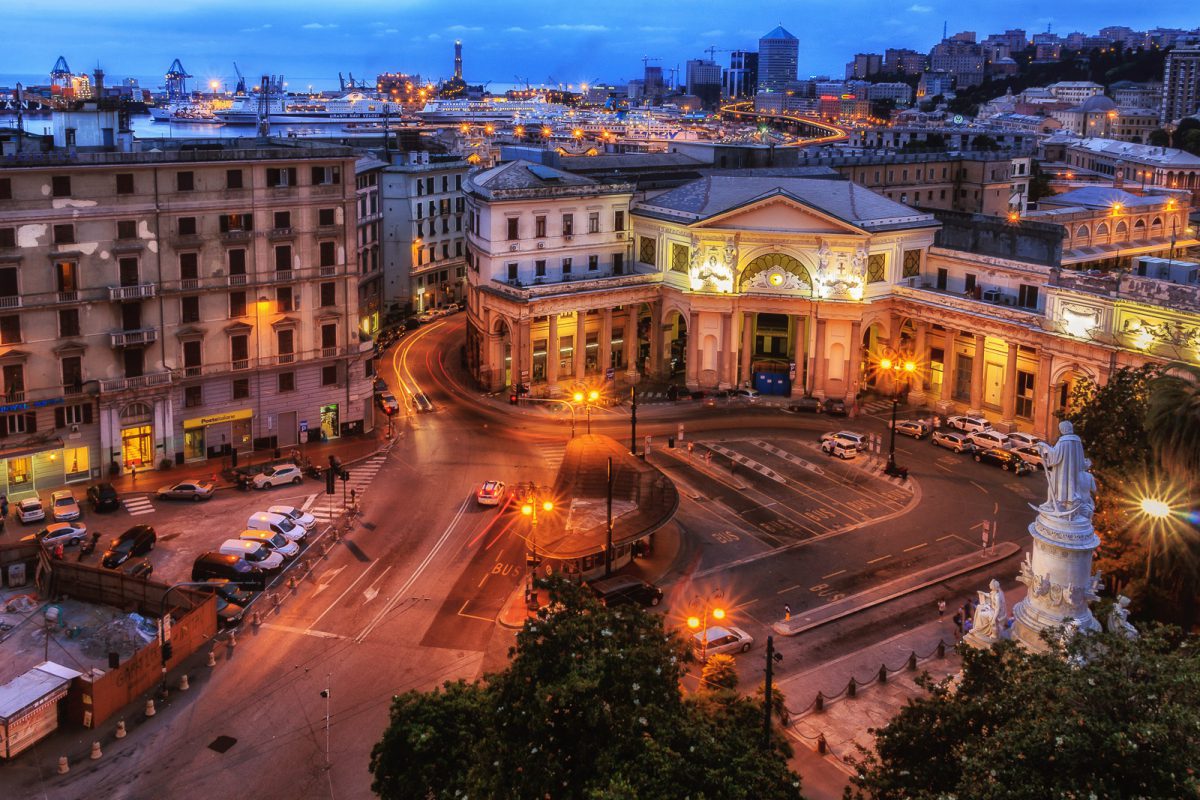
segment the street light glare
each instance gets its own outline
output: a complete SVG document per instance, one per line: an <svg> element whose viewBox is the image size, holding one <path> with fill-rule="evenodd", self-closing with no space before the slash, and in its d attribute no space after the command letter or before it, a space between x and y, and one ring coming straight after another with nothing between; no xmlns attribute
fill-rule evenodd
<svg viewBox="0 0 1200 800"><path fill-rule="evenodd" d="M1165 501L1161 499L1152 497L1147 497L1140 500L1140 507L1143 513L1155 519L1167 519L1171 514L1171 509L1169 504Z"/></svg>
<svg viewBox="0 0 1200 800"><path fill-rule="evenodd" d="M725 618L725 613L724 609L720 608L715 608L712 612L712 616L716 619L720 620Z"/></svg>
<svg viewBox="0 0 1200 800"><path fill-rule="evenodd" d="M549 511L553 510L554 506L552 502L547 500L542 503L542 509L545 511Z"/></svg>
<svg viewBox="0 0 1200 800"><path fill-rule="evenodd" d="M594 390L589 393L588 398L589 401L594 402L599 398L599 393Z"/></svg>
<svg viewBox="0 0 1200 800"><path fill-rule="evenodd" d="M911 373L915 371L916 367L915 362L911 361L906 361L904 364L904 371Z"/></svg>
<svg viewBox="0 0 1200 800"><path fill-rule="evenodd" d="M883 358L880 363L881 369L887 370L892 368L892 361L888 358Z"/></svg>
<svg viewBox="0 0 1200 800"><path fill-rule="evenodd" d="M692 616L687 619L687 623L688 627L692 629L696 629L700 627L701 622L699 618L694 616Z"/></svg>
<svg viewBox="0 0 1200 800"><path fill-rule="evenodd" d="M527 516L533 514L533 506L529 504L526 504L521 507L521 513Z"/></svg>
<svg viewBox="0 0 1200 800"><path fill-rule="evenodd" d="M580 392L576 392L573 396L574 402L582 402L585 396Z"/></svg>

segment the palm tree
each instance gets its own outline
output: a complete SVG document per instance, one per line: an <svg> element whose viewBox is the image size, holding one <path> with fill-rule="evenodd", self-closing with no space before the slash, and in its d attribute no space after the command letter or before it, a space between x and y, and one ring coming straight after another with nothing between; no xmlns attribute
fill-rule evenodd
<svg viewBox="0 0 1200 800"><path fill-rule="evenodd" d="M1151 445L1162 464L1170 470L1180 472L1179 479L1190 485L1200 477L1200 366L1179 363L1169 367L1167 371L1150 382L1150 393L1145 423Z"/></svg>

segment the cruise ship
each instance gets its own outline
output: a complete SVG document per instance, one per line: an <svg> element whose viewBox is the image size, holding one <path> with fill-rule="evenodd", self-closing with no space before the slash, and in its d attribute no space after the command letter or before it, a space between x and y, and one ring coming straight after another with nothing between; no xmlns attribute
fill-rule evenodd
<svg viewBox="0 0 1200 800"><path fill-rule="evenodd" d="M432 122L474 122L511 120L518 117L538 118L553 117L566 113L569 109L565 105L549 103L541 99L527 100L480 100L450 99L448 100L433 100L427 103L423 109L417 113L422 119Z"/></svg>
<svg viewBox="0 0 1200 800"><path fill-rule="evenodd" d="M326 124L335 123L382 122L386 119L399 120L404 114L403 104L372 98L360 92L351 92L339 98L326 98L303 95L297 96L270 97L267 110L270 124ZM257 95L241 98L236 98L230 107L216 112L217 119L231 125L252 125L257 122L259 101Z"/></svg>

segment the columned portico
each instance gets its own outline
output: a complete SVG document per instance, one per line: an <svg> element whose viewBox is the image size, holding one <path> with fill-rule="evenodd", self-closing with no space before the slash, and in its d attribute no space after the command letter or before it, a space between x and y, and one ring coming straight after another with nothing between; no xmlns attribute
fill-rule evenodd
<svg viewBox="0 0 1200 800"><path fill-rule="evenodd" d="M1015 421L1016 405L1017 379L1018 345L1014 342L1009 342L1008 346L1004 385L1002 389L1001 424L1010 431L1016 429Z"/></svg>
<svg viewBox="0 0 1200 800"><path fill-rule="evenodd" d="M637 366L638 322L638 304L634 303L629 305L626 310L625 326L623 335L624 359L626 370L626 378L631 382L636 381L639 375Z"/></svg>
<svg viewBox="0 0 1200 800"><path fill-rule="evenodd" d="M649 374L651 378L657 379L663 376L664 339L663 332L664 325L662 300L652 303L650 321L650 362L648 368Z"/></svg>
<svg viewBox="0 0 1200 800"><path fill-rule="evenodd" d="M579 384L585 380L587 355L586 350L586 313L582 310L577 310L574 315L575 325L575 334L573 346L573 362L575 369L575 379Z"/></svg>
<svg viewBox="0 0 1200 800"><path fill-rule="evenodd" d="M910 386L907 400L910 404L921 405L926 401L925 382L929 361L929 346L927 341L928 329L927 323L917 322L915 326L914 354L918 368L919 377Z"/></svg>
<svg viewBox="0 0 1200 800"><path fill-rule="evenodd" d="M957 356L955 350L956 345L957 331L951 328L946 328L943 340L943 368L941 389L937 409L942 414L948 413L953 407L953 389L956 379L956 366Z"/></svg>
<svg viewBox="0 0 1200 800"><path fill-rule="evenodd" d="M844 373L847 381L847 387L845 400L848 405L855 402L859 386L862 345L862 325L860 320L854 320L851 325L850 353Z"/></svg>
<svg viewBox="0 0 1200 800"><path fill-rule="evenodd" d="M513 354L513 381L517 384L527 383L530 379L530 372L533 361L533 345L531 335L531 321L529 317L523 317L519 322L512 350Z"/></svg>
<svg viewBox="0 0 1200 800"><path fill-rule="evenodd" d="M607 307L602 310L601 329L599 340L599 362L598 367L600 379L606 379L607 371L612 365L612 356L613 308Z"/></svg>
<svg viewBox="0 0 1200 800"><path fill-rule="evenodd" d="M822 400L826 398L825 383L827 372L826 339L826 333L827 321L822 319L817 321L815 337L813 375L813 396Z"/></svg>
<svg viewBox="0 0 1200 800"><path fill-rule="evenodd" d="M982 413L983 397L983 382L985 367L985 351L986 336L982 334L975 334L974 339L975 346L972 361L972 369L968 415L978 415Z"/></svg>
<svg viewBox="0 0 1200 800"><path fill-rule="evenodd" d="M804 316L795 316L793 320L794 326L794 344L792 361L796 368L796 375L792 383L790 395L794 397L802 397L805 393L805 386L804 377L806 342L807 333Z"/></svg>
<svg viewBox="0 0 1200 800"><path fill-rule="evenodd" d="M699 372L700 350L699 322L700 314L698 310L692 310L688 318L687 327L687 346L685 358L685 383L690 390L694 391L699 389Z"/></svg>
<svg viewBox="0 0 1200 800"><path fill-rule="evenodd" d="M737 355L735 350L734 319L733 311L722 313L721 320L721 352L720 371L718 389L728 389L736 383L736 361Z"/></svg>
<svg viewBox="0 0 1200 800"><path fill-rule="evenodd" d="M749 312L743 312L742 317L742 343L740 355L740 381L742 385L748 385L751 378L751 364L753 357L753 315Z"/></svg>

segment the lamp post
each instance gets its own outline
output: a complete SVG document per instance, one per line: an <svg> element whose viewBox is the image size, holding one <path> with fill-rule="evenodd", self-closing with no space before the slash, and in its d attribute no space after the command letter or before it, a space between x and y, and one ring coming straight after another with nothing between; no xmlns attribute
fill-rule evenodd
<svg viewBox="0 0 1200 800"><path fill-rule="evenodd" d="M1140 499L1138 506L1139 512L1151 521L1151 527L1155 528L1164 524L1172 515L1171 505L1165 500L1158 497L1148 496ZM1148 583L1152 576L1152 561L1154 534L1153 529L1148 539L1146 566L1146 579Z"/></svg>
<svg viewBox="0 0 1200 800"><path fill-rule="evenodd" d="M263 369L262 342L262 328L261 315L265 310L268 314L270 310L270 300L264 295L260 295L255 305L256 331L256 348L259 362L256 371L256 402L257 408L256 415L260 432L262 424L262 399L261 378ZM253 447L252 443L250 462L252 461ZM237 444L234 440L233 445L236 450Z"/></svg>
<svg viewBox="0 0 1200 800"><path fill-rule="evenodd" d="M714 620L723 620L726 615L724 608L718 605L714 605L714 601L719 600L724 595L719 589L707 597L697 597L693 600L702 604L702 617L690 616L687 621L688 628L701 631L702 646L701 661L706 661L707 649L707 633L710 615Z"/></svg>
<svg viewBox="0 0 1200 800"><path fill-rule="evenodd" d="M892 475L898 471L895 461L896 428L898 407L900 400L900 395L907 390L908 376L914 373L916 369L916 363L910 359L900 360L886 357L880 360L880 369L885 372L890 372L893 382L892 412L889 451L886 474ZM900 389L896 382L904 375L904 390Z"/></svg>
<svg viewBox="0 0 1200 800"><path fill-rule="evenodd" d="M600 393L595 390L591 390L586 393L582 392L574 392L573 399L575 403L584 403L587 411L587 434L591 435L590 422L590 411L593 406L600 397Z"/></svg>
<svg viewBox="0 0 1200 800"><path fill-rule="evenodd" d="M539 509L544 512L549 512L554 509L554 505L548 494L542 493L535 484L529 484L526 488L526 496L521 508L521 514L530 517L530 534L531 556L527 558L527 573L526 596L527 606L536 602L537 597L534 585L534 579L538 563L536 534L537 530Z"/></svg>

